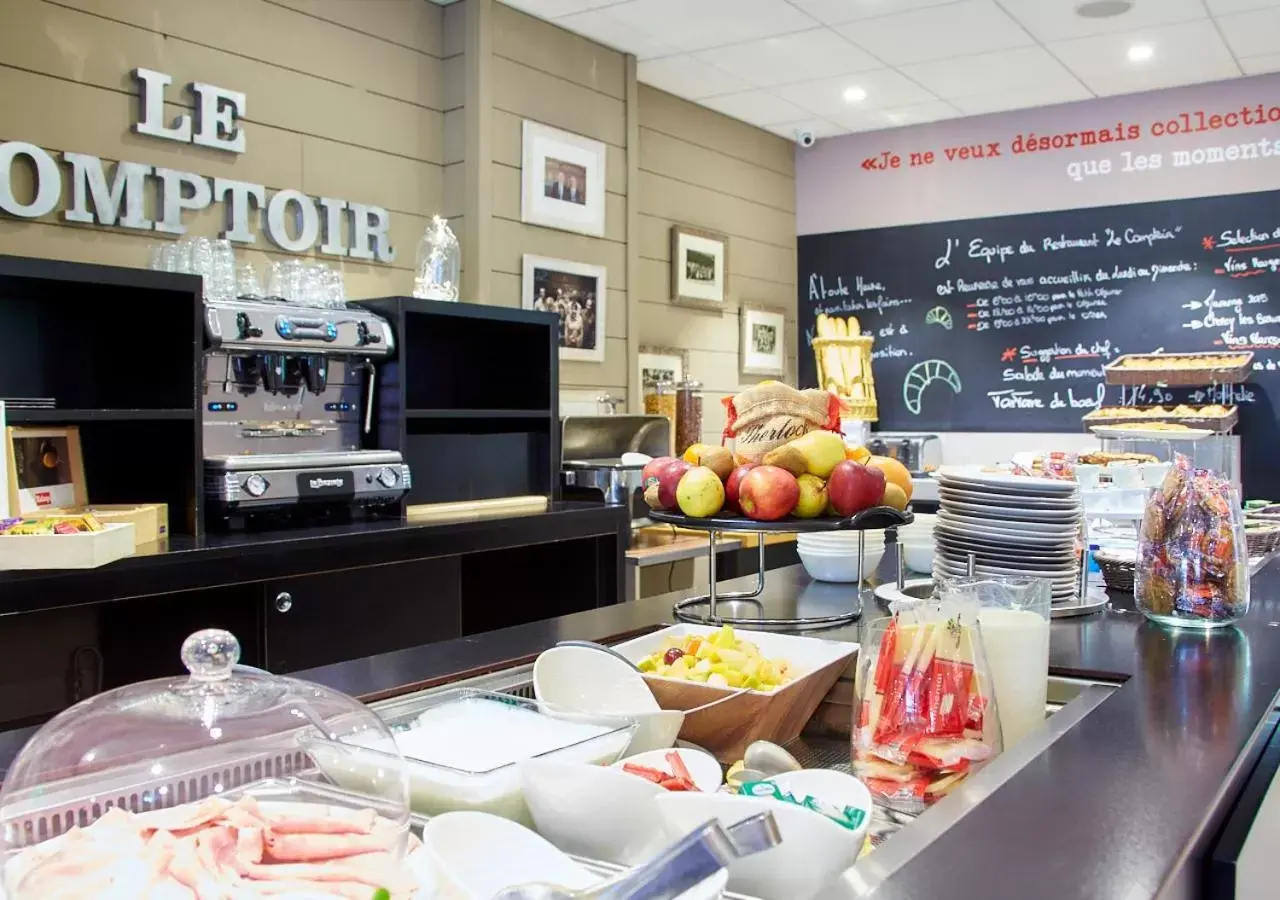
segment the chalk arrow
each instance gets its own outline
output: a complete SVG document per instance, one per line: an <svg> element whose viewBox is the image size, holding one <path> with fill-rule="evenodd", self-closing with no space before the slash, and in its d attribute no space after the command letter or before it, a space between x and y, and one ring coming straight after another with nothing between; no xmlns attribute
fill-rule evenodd
<svg viewBox="0 0 1280 900"><path fill-rule="evenodd" d="M1196 330L1204 327L1202 322L1198 320L1192 320L1194 321L1183 323L1182 327L1186 328L1190 328Z"/></svg>
<svg viewBox="0 0 1280 900"><path fill-rule="evenodd" d="M1194 300L1189 302L1182 305L1182 308L1192 310L1196 310L1202 307L1203 304L1199 301Z"/></svg>

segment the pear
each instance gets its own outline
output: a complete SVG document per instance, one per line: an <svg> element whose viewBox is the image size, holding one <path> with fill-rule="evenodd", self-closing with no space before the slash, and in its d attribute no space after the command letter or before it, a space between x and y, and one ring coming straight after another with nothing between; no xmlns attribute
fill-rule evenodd
<svg viewBox="0 0 1280 900"><path fill-rule="evenodd" d="M763 458L763 465L780 467L797 477L808 472L808 461L802 451L795 446L795 442L790 442L767 452Z"/></svg>
<svg viewBox="0 0 1280 900"><path fill-rule="evenodd" d="M813 430L789 442L789 446L796 448L803 455L806 465L805 472L824 479L829 477L836 465L845 459L845 444L842 436L836 433L824 430Z"/></svg>

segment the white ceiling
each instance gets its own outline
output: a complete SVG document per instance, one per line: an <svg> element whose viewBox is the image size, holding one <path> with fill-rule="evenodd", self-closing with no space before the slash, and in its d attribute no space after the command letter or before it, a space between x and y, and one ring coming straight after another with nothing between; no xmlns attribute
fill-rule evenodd
<svg viewBox="0 0 1280 900"><path fill-rule="evenodd" d="M820 137L1263 73L1280 71L1280 0L1137 0L1129 11L1111 18L1089 19L1074 12L1079 0L503 0L511 6L638 57L638 80L787 137L806 129ZM1150 60L1130 62L1130 47L1144 44L1152 49ZM844 96L851 87L866 97L852 102Z"/></svg>

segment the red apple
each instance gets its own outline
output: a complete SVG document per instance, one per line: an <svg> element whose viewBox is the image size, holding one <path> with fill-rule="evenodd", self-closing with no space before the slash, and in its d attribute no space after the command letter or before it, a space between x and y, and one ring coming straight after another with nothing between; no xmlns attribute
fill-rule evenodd
<svg viewBox="0 0 1280 900"><path fill-rule="evenodd" d="M647 483L644 493L646 502L651 509L674 510L678 508L677 495L677 488L681 478L692 466L680 459L671 458L659 469L655 478Z"/></svg>
<svg viewBox="0 0 1280 900"><path fill-rule="evenodd" d="M725 508L729 511L735 513L740 512L739 499L740 484L746 473L758 467L758 463L750 462L738 466L731 472L725 484L726 501Z"/></svg>
<svg viewBox="0 0 1280 900"><path fill-rule="evenodd" d="M846 460L837 464L829 477L827 486L830 504L837 515L845 517L880 504L885 492L885 475L879 470L851 460Z"/></svg>
<svg viewBox="0 0 1280 900"><path fill-rule="evenodd" d="M760 465L750 470L742 477L738 486L738 498L741 511L750 518L760 521L774 521L789 515L794 509L799 499L800 490L796 477L786 470L776 466Z"/></svg>
<svg viewBox="0 0 1280 900"><path fill-rule="evenodd" d="M675 461L677 457L669 456L665 456L652 459L643 466L642 473L642 486L647 488L651 479L656 480L661 469L671 462Z"/></svg>

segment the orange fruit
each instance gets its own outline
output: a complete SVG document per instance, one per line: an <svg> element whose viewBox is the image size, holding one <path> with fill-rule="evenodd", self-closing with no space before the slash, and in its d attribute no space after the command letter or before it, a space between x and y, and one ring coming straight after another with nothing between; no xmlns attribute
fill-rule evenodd
<svg viewBox="0 0 1280 900"><path fill-rule="evenodd" d="M845 455L846 459L865 464L872 457L870 452L866 447L859 446L857 447L846 447Z"/></svg>
<svg viewBox="0 0 1280 900"><path fill-rule="evenodd" d="M904 465L895 459L879 456L872 456L865 462L867 466L877 468L883 473L888 484L893 484L899 487L909 501L913 492L913 487L910 472Z"/></svg>
<svg viewBox="0 0 1280 900"><path fill-rule="evenodd" d="M684 452L682 456L682 460L692 465L698 465L702 450L705 445L698 443L693 443Z"/></svg>
<svg viewBox="0 0 1280 900"><path fill-rule="evenodd" d="M904 510L908 504L908 498L905 492L897 484L890 482L886 482L884 494L881 502L882 505L891 507L900 511Z"/></svg>

